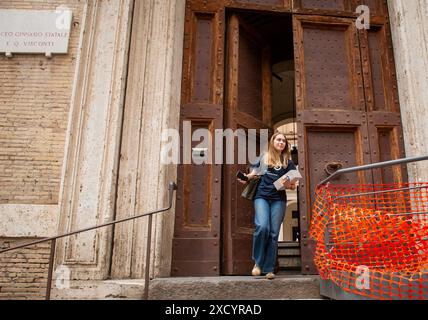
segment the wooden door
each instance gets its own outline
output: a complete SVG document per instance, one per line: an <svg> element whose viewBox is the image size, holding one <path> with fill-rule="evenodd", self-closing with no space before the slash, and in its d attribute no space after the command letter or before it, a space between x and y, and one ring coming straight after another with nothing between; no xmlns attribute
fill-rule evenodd
<svg viewBox="0 0 428 320"><path fill-rule="evenodd" d="M260 134L260 129L270 129L271 123L271 77L270 52L268 44L264 43L262 36L255 30L244 23L237 14L232 14L228 21L226 80L227 91L225 105L225 128L231 129L235 132L240 129L246 136L249 129L256 129ZM245 164L238 165L238 137L235 141L235 164L224 164L223 179L223 269L223 273L228 275L249 274L254 263L252 259L252 249L254 225L254 210L252 202L244 199L240 196L244 187L236 181L236 174L237 170L245 171Z"/></svg>
<svg viewBox="0 0 428 320"><path fill-rule="evenodd" d="M367 164L404 157L403 138L397 88L389 27L385 17L376 17L370 30L358 30L355 25L355 19L319 16L308 16L294 15L294 27L296 70L296 94L298 114L300 157L305 160L300 165L305 181L301 186L302 273L309 274L316 273L313 258L314 243L308 239L308 230L316 185L337 169ZM395 167L344 175L331 183L349 184L384 183L407 181L406 167ZM383 12L380 5L376 12Z"/></svg>
<svg viewBox="0 0 428 320"><path fill-rule="evenodd" d="M189 2L186 9L182 91L180 122L180 137L190 136L199 129L207 129L214 137L215 129L223 129L224 48L224 14L225 10L222 4L218 1L206 3L195 1ZM219 276L221 271L221 202L222 168L220 164L210 163L200 165L193 163L178 165L178 185L172 255L172 276ZM191 147L185 145L181 147L182 160L191 157L192 149L200 142L194 142ZM207 143L209 157L212 157L212 145Z"/></svg>

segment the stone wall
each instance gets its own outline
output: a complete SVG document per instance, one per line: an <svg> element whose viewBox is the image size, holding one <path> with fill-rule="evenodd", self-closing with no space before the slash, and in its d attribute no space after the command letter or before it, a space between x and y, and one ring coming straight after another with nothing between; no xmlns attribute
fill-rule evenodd
<svg viewBox="0 0 428 320"><path fill-rule="evenodd" d="M30 247L21 249L11 252L0 255L0 300L9 299L44 299L46 291L46 286L48 270L48 266L50 253L50 243L45 243ZM0 238L0 250L5 249L30 242L34 239Z"/></svg>
<svg viewBox="0 0 428 320"><path fill-rule="evenodd" d="M397 74L404 134L407 157L416 156L428 155L428 128L427 124L428 116L428 23L427 19L428 13L428 1L424 0L388 0L389 8ZM409 176L412 181L428 181L428 161L424 161L409 166Z"/></svg>
<svg viewBox="0 0 428 320"><path fill-rule="evenodd" d="M42 54L17 54L12 58L6 58L4 54L0 56L0 186L0 204L38 204L43 205L58 204L58 199L64 150L65 135L67 130L68 114L80 34L80 20L82 13L82 5L80 1L71 0L67 1L0 1L0 9L54 9L61 5L67 5L73 12L74 16L68 55L54 55L53 59L48 59Z"/></svg>
<svg viewBox="0 0 428 320"><path fill-rule="evenodd" d="M60 6L66 6L73 11L73 20L68 55L54 55L52 59L48 59L42 54L15 54L11 59L0 54L0 222L0 248L6 248L17 244L30 242L35 239L56 234L59 211L59 195L70 104L81 32L82 15L85 2L77 0L32 0L12 1L2 0L0 4L0 9L19 9L54 10ZM0 299L43 298L45 290L47 273L47 264L50 243L0 255Z"/></svg>

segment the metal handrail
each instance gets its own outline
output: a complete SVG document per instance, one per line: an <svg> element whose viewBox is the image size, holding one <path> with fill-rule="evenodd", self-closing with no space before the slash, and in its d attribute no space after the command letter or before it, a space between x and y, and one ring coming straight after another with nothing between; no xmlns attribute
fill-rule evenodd
<svg viewBox="0 0 428 320"><path fill-rule="evenodd" d="M166 208L131 217L126 218L96 226L79 230L56 236L39 240L26 244L3 250L0 251L0 254L35 245L51 241L52 243L51 247L49 265L46 295L46 300L50 300L53 270L53 263L55 255L56 244L56 240L89 231L129 221L148 216L149 217L148 228L148 234L146 252L146 260L145 281L144 294L143 299L147 300L149 292L149 277L151 242L152 221L153 215L170 210L172 208L173 200L173 194L177 189L176 183L170 182L168 187L169 191L169 206Z"/></svg>
<svg viewBox="0 0 428 320"><path fill-rule="evenodd" d="M373 169L381 168L385 167L390 166L415 162L426 160L428 160L428 156L421 156L419 157L413 157L395 160L388 161L361 166L354 167L343 169L341 169L335 172L327 178L322 181L317 185L317 189L335 177L343 174Z"/></svg>

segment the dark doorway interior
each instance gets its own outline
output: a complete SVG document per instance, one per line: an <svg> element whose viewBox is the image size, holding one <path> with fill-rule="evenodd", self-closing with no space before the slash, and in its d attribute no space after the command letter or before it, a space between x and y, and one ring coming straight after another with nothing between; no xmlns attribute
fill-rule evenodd
<svg viewBox="0 0 428 320"><path fill-rule="evenodd" d="M279 128L284 130L286 124L294 124L296 116L294 49L292 19L291 14L281 14L251 10L229 10L227 14L228 28L239 28L239 36L228 30L226 40L226 88L225 115L225 128L250 128L249 122L254 119L270 130ZM240 186L230 187L233 180L229 173L235 172L235 167L226 165L223 169L224 174L223 195L223 231L222 235L223 245L223 265L222 274L227 275L248 274L252 266L252 234L254 211L252 203L239 198ZM290 199L280 238L278 255L277 272L282 273L300 273L301 267L300 258L298 192L288 194ZM297 147L296 126L291 126L291 130L286 131L293 147ZM231 110L237 110L238 115L232 114ZM237 75L233 75L234 68L238 70ZM237 41L238 45L235 52L231 53L235 48ZM268 80L268 90L266 86L266 76ZM268 57L263 56L268 52ZM249 121L244 121L249 116Z"/></svg>

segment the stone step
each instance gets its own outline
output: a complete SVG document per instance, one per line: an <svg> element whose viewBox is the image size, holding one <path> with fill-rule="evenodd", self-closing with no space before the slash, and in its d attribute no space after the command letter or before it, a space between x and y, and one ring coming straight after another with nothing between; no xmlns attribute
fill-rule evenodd
<svg viewBox="0 0 428 320"><path fill-rule="evenodd" d="M300 243L296 242L278 242L278 255L281 256L300 256L301 251L300 248Z"/></svg>
<svg viewBox="0 0 428 320"><path fill-rule="evenodd" d="M320 280L318 276L306 276L290 274L280 274L273 280L267 280L263 277L217 277L195 278L167 278L155 279L150 282L150 300L247 300L306 299L322 299L320 295ZM52 300L142 300L144 293L144 279L137 280L82 281L72 281L68 287L56 288L53 283Z"/></svg>
<svg viewBox="0 0 428 320"><path fill-rule="evenodd" d="M150 300L245 300L308 299L321 299L320 292L320 281L318 276L284 275L279 275L273 280L267 280L263 277L246 277L240 276L234 277L192 278L168 278L152 280L150 286Z"/></svg>
<svg viewBox="0 0 428 320"><path fill-rule="evenodd" d="M300 256L301 254L300 248L278 248L278 257L285 256Z"/></svg>
<svg viewBox="0 0 428 320"><path fill-rule="evenodd" d="M51 299L54 300L142 300L144 293L144 280L137 279L135 280L112 280L98 281L94 280L88 281L72 281L64 284L60 283L60 287L57 287L55 281L53 282Z"/></svg>
<svg viewBox="0 0 428 320"><path fill-rule="evenodd" d="M298 257L278 257L279 268L282 269L300 269L301 267L301 260L300 256L296 256Z"/></svg>
<svg viewBox="0 0 428 320"><path fill-rule="evenodd" d="M286 271L296 271L301 269L301 257L300 242L278 242L278 256L279 272Z"/></svg>
<svg viewBox="0 0 428 320"><path fill-rule="evenodd" d="M300 244L299 242L287 241L279 241L278 243L278 247L281 248L300 248Z"/></svg>

